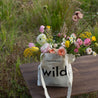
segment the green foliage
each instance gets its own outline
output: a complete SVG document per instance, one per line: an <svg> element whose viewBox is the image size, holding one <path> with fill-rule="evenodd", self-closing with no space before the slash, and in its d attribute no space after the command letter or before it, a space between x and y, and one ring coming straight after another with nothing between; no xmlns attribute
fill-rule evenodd
<svg viewBox="0 0 98 98"><path fill-rule="evenodd" d="M35 39L39 32L38 29L40 25L50 25L52 28L54 33L61 31L63 25L66 21L66 25L69 30L69 34L72 31L72 32L75 30L71 30L70 29L72 22L71 23L72 16L76 8L78 8L79 4L72 0L0 0L0 81L0 98L5 97L13 97L30 98L30 96L26 87L24 81L22 77L18 66L24 63L33 62L33 59L23 57L23 52L29 42L35 42L34 38ZM97 2L98 4L97 0L92 0L93 4L92 2L91 4L91 0L81 0L82 3L81 8L86 12L83 14L87 15L85 17L86 21L83 22L86 24L87 24L90 17L88 16L92 14L92 22L94 25L96 21L94 20L93 22L95 8L98 9ZM96 37L97 39L98 37L98 28L97 30L98 25L94 26L94 33ZM91 11L89 4L95 5L92 8L94 9L92 10ZM82 29L84 29L85 25L84 26L83 24ZM91 31L91 26L89 26L89 27ZM79 31L80 31L79 27L78 30ZM96 12L98 12L97 9ZM82 25L82 23L79 24ZM95 49L98 50L98 48ZM98 19L97 17L96 20ZM98 38L97 41L98 43Z"/></svg>

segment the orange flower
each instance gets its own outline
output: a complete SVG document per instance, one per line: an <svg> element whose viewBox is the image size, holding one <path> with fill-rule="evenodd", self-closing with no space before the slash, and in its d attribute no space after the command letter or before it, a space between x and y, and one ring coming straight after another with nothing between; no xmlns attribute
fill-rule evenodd
<svg viewBox="0 0 98 98"><path fill-rule="evenodd" d="M66 53L65 48L62 47L58 49L58 53L60 56L64 56Z"/></svg>
<svg viewBox="0 0 98 98"><path fill-rule="evenodd" d="M49 52L49 53L53 53L54 55L55 51L54 49L50 49Z"/></svg>

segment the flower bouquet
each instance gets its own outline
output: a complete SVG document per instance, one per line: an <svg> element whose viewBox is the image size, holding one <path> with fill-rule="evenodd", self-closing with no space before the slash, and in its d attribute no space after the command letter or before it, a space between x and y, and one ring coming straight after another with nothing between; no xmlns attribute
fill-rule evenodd
<svg viewBox="0 0 98 98"><path fill-rule="evenodd" d="M24 54L25 57L29 56L30 57L33 55L40 54L40 64L38 67L38 81L37 85L39 86L43 86L46 98L50 98L50 97L47 91L46 85L49 86L67 87L68 87L68 89L67 98L70 98L71 94L72 87L73 75L71 64L75 59L75 57L84 55L89 54L89 55L92 54L95 56L96 56L96 52L92 49L94 49L94 45L97 44L96 41L96 37L92 35L92 33L87 31L80 34L70 33L72 34L68 33L64 34L65 33L59 33L55 35L52 35L51 28L52 27L48 26L41 25L39 30L41 34L38 35L36 39L36 43L29 43L29 48L25 49ZM83 16L78 10L72 18L75 22L82 18Z"/></svg>

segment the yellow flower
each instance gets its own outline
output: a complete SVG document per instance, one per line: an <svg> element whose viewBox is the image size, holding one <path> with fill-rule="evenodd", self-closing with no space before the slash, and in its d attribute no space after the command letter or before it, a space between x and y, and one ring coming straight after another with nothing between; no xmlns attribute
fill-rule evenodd
<svg viewBox="0 0 98 98"><path fill-rule="evenodd" d="M89 38L93 35L92 34L91 32L85 32L81 34L80 37L85 38Z"/></svg>
<svg viewBox="0 0 98 98"><path fill-rule="evenodd" d="M24 51L24 56L27 57L29 56L30 58L33 54L30 48L26 48Z"/></svg>
<svg viewBox="0 0 98 98"><path fill-rule="evenodd" d="M50 30L51 26L46 26L47 29Z"/></svg>
<svg viewBox="0 0 98 98"><path fill-rule="evenodd" d="M96 41L96 37L94 36L92 36L92 41Z"/></svg>
<svg viewBox="0 0 98 98"><path fill-rule="evenodd" d="M39 50L39 48L37 47L32 47L31 50L33 52L38 52Z"/></svg>
<svg viewBox="0 0 98 98"><path fill-rule="evenodd" d="M65 43L65 46L68 48L70 44L70 41L67 40Z"/></svg>
<svg viewBox="0 0 98 98"><path fill-rule="evenodd" d="M39 51L39 48L37 47L33 47L31 48L26 48L24 51L24 55L25 57L29 57L33 56L33 54Z"/></svg>

